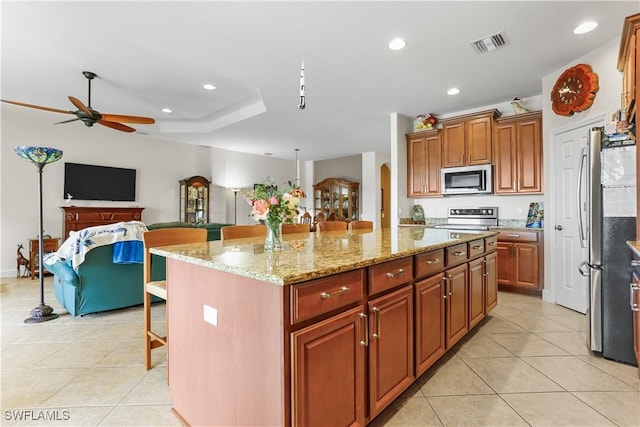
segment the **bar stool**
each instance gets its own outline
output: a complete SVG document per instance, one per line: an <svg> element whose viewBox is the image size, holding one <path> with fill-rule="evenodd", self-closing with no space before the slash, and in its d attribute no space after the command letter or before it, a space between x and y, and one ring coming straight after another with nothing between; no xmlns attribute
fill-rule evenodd
<svg viewBox="0 0 640 427"><path fill-rule="evenodd" d="M189 243L203 242L207 242L207 230L203 228L167 228L147 231L143 233L144 251L143 285L144 287L144 323L145 345L145 366L148 371L151 367L151 350L160 346L167 345L168 340L166 335L162 336L151 330L151 301L152 295L167 301L167 285L166 280L151 281L152 255L149 248Z"/></svg>
<svg viewBox="0 0 640 427"><path fill-rule="evenodd" d="M220 228L221 238L222 241L232 239L254 237L267 237L267 229L266 225L257 224L255 225L239 225L225 226Z"/></svg>

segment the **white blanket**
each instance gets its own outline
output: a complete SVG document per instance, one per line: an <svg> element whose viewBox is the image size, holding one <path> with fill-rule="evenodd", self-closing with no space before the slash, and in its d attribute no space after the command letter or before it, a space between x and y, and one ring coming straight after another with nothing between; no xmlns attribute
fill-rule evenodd
<svg viewBox="0 0 640 427"><path fill-rule="evenodd" d="M53 265L58 261L69 262L73 269L77 270L78 266L84 262L87 252L94 248L124 241L137 240L142 241L142 235L147 229L144 223L137 221L130 221L128 222L122 222L101 226L88 227L79 231L71 231L70 236L60 247L58 251L48 254L44 257L43 262L48 265Z"/></svg>

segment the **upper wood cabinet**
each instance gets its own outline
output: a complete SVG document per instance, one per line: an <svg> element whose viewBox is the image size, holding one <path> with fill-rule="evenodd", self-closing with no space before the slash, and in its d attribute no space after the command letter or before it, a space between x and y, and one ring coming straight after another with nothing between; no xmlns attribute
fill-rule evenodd
<svg viewBox="0 0 640 427"><path fill-rule="evenodd" d="M505 117L497 120L494 129L493 145L495 170L494 191L497 194L538 193L543 192L542 160L541 111Z"/></svg>
<svg viewBox="0 0 640 427"><path fill-rule="evenodd" d="M460 116L454 118L442 120L442 167L457 167L469 165L488 164L492 163L492 127L494 119L500 116L500 112L494 109L470 115Z"/></svg>
<svg viewBox="0 0 640 427"><path fill-rule="evenodd" d="M440 132L433 130L408 134L406 135L407 145L407 191L408 197L440 196L441 143L442 139Z"/></svg>

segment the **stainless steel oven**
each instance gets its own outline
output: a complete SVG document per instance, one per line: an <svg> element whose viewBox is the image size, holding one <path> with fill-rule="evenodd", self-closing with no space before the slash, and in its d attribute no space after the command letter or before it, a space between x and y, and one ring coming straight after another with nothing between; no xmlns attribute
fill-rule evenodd
<svg viewBox="0 0 640 427"><path fill-rule="evenodd" d="M488 194L492 193L492 165L487 164L485 165L479 165L441 169L441 191L443 195L472 194Z"/></svg>

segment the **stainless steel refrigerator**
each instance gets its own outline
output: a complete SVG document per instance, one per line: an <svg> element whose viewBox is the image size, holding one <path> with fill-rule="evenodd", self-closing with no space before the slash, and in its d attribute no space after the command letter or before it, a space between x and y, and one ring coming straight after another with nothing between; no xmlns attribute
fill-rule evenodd
<svg viewBox="0 0 640 427"><path fill-rule="evenodd" d="M605 358L636 365L633 345L633 333L632 312L629 299L629 285L632 273L631 261L632 255L625 242L636 239L636 190L635 145L629 145L632 141L627 140L611 141L603 134L602 128L593 128L590 132L587 145L582 151L578 175L578 203L579 232L583 247L588 247L589 259L580 264L579 271L584 276L588 276L590 284L589 331L589 346L592 351L600 353Z"/></svg>

